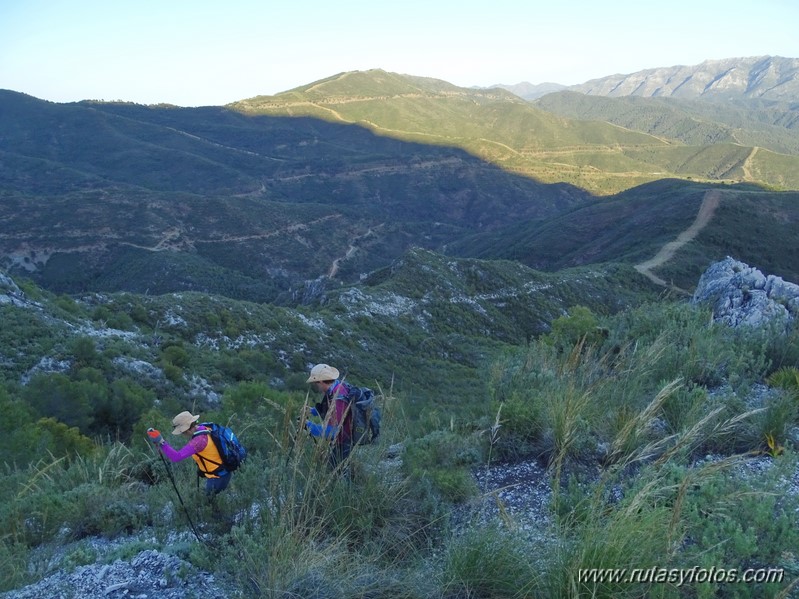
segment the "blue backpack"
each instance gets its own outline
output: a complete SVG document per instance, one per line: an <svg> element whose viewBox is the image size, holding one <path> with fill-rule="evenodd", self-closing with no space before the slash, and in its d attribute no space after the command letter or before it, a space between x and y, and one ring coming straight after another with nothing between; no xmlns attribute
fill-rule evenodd
<svg viewBox="0 0 799 599"><path fill-rule="evenodd" d="M247 451L230 428L219 424L206 422L201 424L209 429L207 432L216 445L223 462L217 470L217 472L223 470L228 472L232 472L239 468L245 460L247 455ZM207 431L199 431L199 434L203 434Z"/></svg>

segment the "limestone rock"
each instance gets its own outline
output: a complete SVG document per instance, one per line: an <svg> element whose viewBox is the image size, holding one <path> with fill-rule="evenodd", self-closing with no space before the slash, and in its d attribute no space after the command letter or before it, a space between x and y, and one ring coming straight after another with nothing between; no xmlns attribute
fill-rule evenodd
<svg viewBox="0 0 799 599"><path fill-rule="evenodd" d="M708 305L712 307L714 320L726 323L731 326L749 326L758 328L768 326L775 326L785 331L793 325L799 315L799 286L774 275L765 275L757 269L728 256L724 260L712 264L701 277L693 296L692 303L700 305Z"/></svg>

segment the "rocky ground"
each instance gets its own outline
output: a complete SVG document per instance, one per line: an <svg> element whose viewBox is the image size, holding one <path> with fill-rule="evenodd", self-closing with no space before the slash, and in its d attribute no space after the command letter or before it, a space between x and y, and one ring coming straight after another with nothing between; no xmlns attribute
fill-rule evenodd
<svg viewBox="0 0 799 599"><path fill-rule="evenodd" d="M551 495L551 478L542 465L533 459L510 464L499 464L489 467L481 467L474 470L473 474L480 493L478 497L467 504L455 513L455 527L459 528L501 521L504 525L530 539L539 539L547 534L552 524L552 519L549 507Z"/></svg>
<svg viewBox="0 0 799 599"><path fill-rule="evenodd" d="M127 559L118 559L109 564L97 563L75 567L73 571L60 570L25 588L0 594L3 599L93 599L97 598L164 599L185 599L189 598L218 599L232 599L243 596L229 584L207 572L200 571L185 560L174 555L148 548ZM114 540L96 538L91 541L91 547L99 556L119 548L120 544L133 544L147 540L129 538Z"/></svg>

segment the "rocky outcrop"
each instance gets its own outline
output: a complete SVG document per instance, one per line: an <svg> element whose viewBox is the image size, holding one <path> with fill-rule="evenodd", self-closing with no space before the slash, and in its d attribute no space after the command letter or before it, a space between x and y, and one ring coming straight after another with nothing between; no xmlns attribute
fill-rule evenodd
<svg viewBox="0 0 799 599"><path fill-rule="evenodd" d="M713 264L702 274L693 296L692 303L711 306L714 320L723 322L731 326L746 326L757 327L774 326L784 330L793 326L799 316L799 285L785 281L780 277L772 275L764 275L761 271L735 259L728 257L721 261Z"/></svg>
<svg viewBox="0 0 799 599"><path fill-rule="evenodd" d="M10 304L16 306L24 306L27 302L25 295L22 291L12 279L2 271L0 271L0 304Z"/></svg>

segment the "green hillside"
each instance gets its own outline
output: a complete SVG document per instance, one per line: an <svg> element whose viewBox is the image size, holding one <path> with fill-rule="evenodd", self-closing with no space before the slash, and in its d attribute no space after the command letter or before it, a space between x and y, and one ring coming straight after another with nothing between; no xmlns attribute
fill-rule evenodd
<svg viewBox="0 0 799 599"><path fill-rule="evenodd" d="M0 354L0 381L13 386L36 370L36 363L56 363L61 355L71 355L74 340L87 335L99 353L96 366L110 378L131 376L112 358L124 354L160 366L165 346L180 346L190 355L191 370L185 364L180 379L204 379L218 394L241 379L278 380L288 389L305 389L296 382L308 364L324 359L347 368L356 378L383 382L390 374L398 390L425 401L445 404L455 391L476 383L487 360L506 348L524 344L548 331L552 321L579 303L600 314L611 314L656 298L660 290L625 265L610 264L566 270L556 274L534 271L516 262L457 259L414 248L388 267L374 272L361 284L326 291L304 306L289 308L193 292L162 295L126 293L111 294L83 293L77 300L43 291L22 279L19 305L0 301L5 326ZM153 393L170 395L170 401L190 402L189 385L152 381ZM0 288L0 296L14 294L12 285ZM125 273L133 279L141 275L136 270Z"/></svg>
<svg viewBox="0 0 799 599"><path fill-rule="evenodd" d="M793 192L772 192L745 186L709 186L672 180L663 180L624 192L593 205L582 207L544 223L518 223L503 230L472 236L446 246L446 252L452 255L516 260L534 268L555 271L564 268L613 260L631 264L640 263L654 256L663 245L674 240L691 225L707 192L714 189L722 194L720 204L707 224L693 241L677 252L667 265L656 271L665 279L684 289L692 290L704 269L712 262L730 255L793 281L799 281L799 257L797 253L795 229L799 222L799 196Z"/></svg>
<svg viewBox="0 0 799 599"><path fill-rule="evenodd" d="M157 593L185 594L186 579L199 572L227 597L320 595L337 575L342 598L392 590L389 596L449 599L454 593L502 598L576 596L574 589L609 597L635 597L652 583L586 580L583 573L601 568L667 568L686 572L708 559L739 572L756 567L773 576L742 584L720 581L668 585L670 598L694 598L697 587L729 597L785 596L797 566L792 550L799 541L795 520L799 497L788 483L796 470L796 368L799 364L795 337L737 331L710 321L708 310L665 299L651 286L628 292L632 268L615 265L543 274L511 262L460 260L414 250L370 282L331 294L314 306L296 310L202 294L85 294L73 300L0 275L0 404L8 427L0 442L6 461L0 499L0 591L54 597L74 590L63 574L94 580L105 589L131 589L130 577L114 583L115 565L167 556L180 570L158 570L155 580L135 579L136 589L157 588ZM376 388L384 417L379 442L353 449L349 478L329 470L326 444L313 441L298 425L312 397L305 383L309 365L323 359L341 367L348 381ZM147 426L168 433L172 416L183 409L232 426L249 451L226 493L210 503L197 489L193 463L168 466L145 439ZM550 332L520 339L529 326L547 321ZM58 591L42 593L35 585L48 580ZM569 305L574 298L593 307Z"/></svg>
<svg viewBox="0 0 799 599"><path fill-rule="evenodd" d="M633 107L630 122L684 135L678 139L617 124L551 115L502 90L469 90L431 79L370 71L344 73L274 96L201 109L90 102L62 105L0 90L0 400L4 483L0 491L0 595L64 598L78 592L70 581L95 582L98 596L188 596L188 581L202 581L204 595L234 599L299 597L421 599L791 597L798 587L799 357L796 322L779 332L715 323L709 307L684 301L709 263L728 255L799 283L799 192L795 190L799 157L765 144L746 147L729 121L691 129L697 112ZM355 447L341 470L331 469L328 442L305 433L309 408L319 399L306 382L310 366L324 361L339 368L347 382L373 388L384 420L377 442ZM172 417L184 410L232 427L249 451L225 493L210 500L201 493L192 460L171 465L147 439L148 426L170 436ZM750 580L598 580L599 572L706 573L716 568L769 575ZM761 112L764 136L791 119ZM130 564L133 574L117 579L119 564Z"/></svg>
<svg viewBox="0 0 799 599"><path fill-rule="evenodd" d="M457 149L404 142L375 135L363 128L307 118L250 117L222 108L188 109L115 104L58 105L7 92L1 94L0 128L5 168L0 173L0 214L5 224L0 236L2 265L32 277L52 289L69 292L97 289L159 293L182 290L206 291L261 301L294 301L291 289L304 286L304 281L337 275L331 284L357 280L361 274L386 265L413 245L433 248L469 232L500 227L515 220L539 220L592 199L585 191L562 185L546 185L507 172Z"/></svg>
<svg viewBox="0 0 799 599"><path fill-rule="evenodd" d="M692 242L678 253L675 259L657 270L658 276L686 289L692 289L709 262L723 259L727 256L746 256L747 263L756 264L762 270L782 277L788 281L799 282L799 246L796 242L799 225L799 194L792 192L775 193L761 190L742 191L731 189L722 191L721 200L712 218Z"/></svg>
<svg viewBox="0 0 799 599"><path fill-rule="evenodd" d="M788 103L765 102L753 100L717 102L671 98L627 96L623 97L608 97L587 95L572 91L559 91L534 100L533 105L548 112L571 119L604 121L637 131L695 146L733 143L751 148L756 147L768 149L775 153L795 156L799 154L799 137L796 132L799 125L799 112L795 106Z"/></svg>
<svg viewBox="0 0 799 599"><path fill-rule="evenodd" d="M0 171L0 265L57 292L114 291L153 293L196 291L296 306L383 269L414 247L472 257L512 259L540 269L645 259L691 222L708 182L759 181L769 185L735 191L793 188L798 157L740 143L709 119L695 133L700 139L673 139L595 120L570 120L539 109L504 90L470 90L436 80L375 71L343 73L272 97L258 97L225 107L185 108L114 103L54 104L12 92L0 92L0 150L6 168ZM680 252L667 268L686 273L672 278L689 287L697 273L722 252L749 262L748 240L782 224L763 220L760 232L742 231L734 242L692 248L689 267ZM688 133L704 113L690 103L630 104L631 124L662 121L661 133ZM791 115L763 102L745 119L744 105L731 103L727 127L760 121L771 131L792 129ZM797 271L790 252L767 263L786 277ZM553 96L580 106L572 93ZM609 113L622 104L602 104Z"/></svg>
<svg viewBox="0 0 799 599"><path fill-rule="evenodd" d="M795 138L783 127L761 125L762 135L736 136L737 130L718 123L699 126L698 119L685 112L663 119L664 109L642 108L627 119L603 118L600 98L595 111L580 115L580 105L572 91L549 95L550 101L539 100L550 112L545 112L502 89L479 90L459 88L437 80L410 77L374 70L345 73L274 96L260 96L231 104L230 108L248 114L300 116L308 115L337 122L356 123L383 135L407 140L458 147L512 172L547 182L564 181L601 195L616 192L653 180L670 177L716 181L751 181L788 189L799 188L799 179L794 180L797 157L760 156L765 165L755 172L732 167L743 162L753 148L746 148L746 141L767 141L770 134L778 137L773 145L755 144L780 150L796 150ZM554 115L562 101L568 106L561 112L570 119ZM718 149L718 143L739 144L745 147ZM786 174L782 170L786 163L794 166ZM780 164L772 170L768 165L772 160ZM651 125L666 120L670 121L662 126Z"/></svg>

